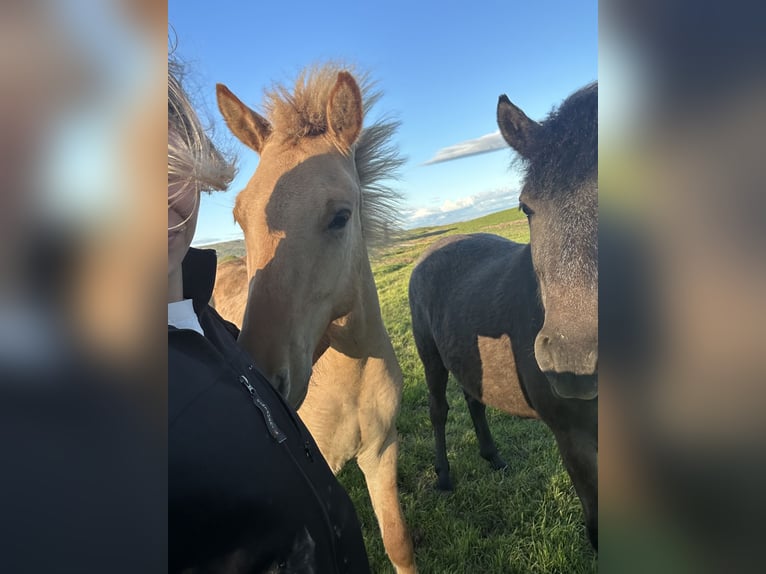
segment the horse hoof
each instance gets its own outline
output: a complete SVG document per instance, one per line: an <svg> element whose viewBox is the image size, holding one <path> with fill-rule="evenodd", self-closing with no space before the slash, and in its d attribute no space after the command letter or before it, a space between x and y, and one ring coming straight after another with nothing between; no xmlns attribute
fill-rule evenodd
<svg viewBox="0 0 766 574"><path fill-rule="evenodd" d="M489 461L493 469L497 471L501 470L505 470L509 468L507 463L500 458L496 457Z"/></svg>
<svg viewBox="0 0 766 574"><path fill-rule="evenodd" d="M593 529L588 529L587 531L588 537L592 547L596 554L598 554L598 535L597 530Z"/></svg>
<svg viewBox="0 0 766 574"><path fill-rule="evenodd" d="M443 480L439 479L434 485L435 490L445 493L450 493L455 489L450 479Z"/></svg>

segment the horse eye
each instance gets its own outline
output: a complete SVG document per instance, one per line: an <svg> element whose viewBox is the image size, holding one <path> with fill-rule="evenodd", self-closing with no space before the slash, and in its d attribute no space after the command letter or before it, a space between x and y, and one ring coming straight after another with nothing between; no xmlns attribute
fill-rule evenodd
<svg viewBox="0 0 766 574"><path fill-rule="evenodd" d="M525 203L521 202L520 201L519 208L528 218L532 216L535 212L529 208Z"/></svg>
<svg viewBox="0 0 766 574"><path fill-rule="evenodd" d="M350 218L351 214L350 210L346 209L342 209L335 214L332 220L328 226L328 229L333 230L339 230L344 228Z"/></svg>

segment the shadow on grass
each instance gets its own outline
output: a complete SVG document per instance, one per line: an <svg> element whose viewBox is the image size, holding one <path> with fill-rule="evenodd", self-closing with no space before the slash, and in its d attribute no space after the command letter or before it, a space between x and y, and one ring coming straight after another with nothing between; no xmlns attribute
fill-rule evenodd
<svg viewBox="0 0 766 574"><path fill-rule="evenodd" d="M457 227L450 227L452 228L441 229L420 233L416 235L408 235L404 238L410 241L439 235L444 234L457 229Z"/></svg>

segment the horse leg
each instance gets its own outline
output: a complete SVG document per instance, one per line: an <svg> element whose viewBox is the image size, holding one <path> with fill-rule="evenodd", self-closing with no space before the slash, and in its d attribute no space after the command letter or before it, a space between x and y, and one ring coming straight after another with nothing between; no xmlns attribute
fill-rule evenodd
<svg viewBox="0 0 766 574"><path fill-rule="evenodd" d="M437 475L436 489L443 491L452 491L453 487L450 476L450 470L447 458L445 428L449 407L446 396L446 387L449 374L443 362L429 329L424 327L427 323L417 311L417 306L411 306L413 331L417 351L423 365L426 380L429 390L429 412L435 439L435 471Z"/></svg>
<svg viewBox="0 0 766 574"><path fill-rule="evenodd" d="M417 574L417 569L414 560L414 552L412 543L400 504L397 480L398 443L396 429L392 428L382 448L373 447L360 454L356 460L364 474L373 509L379 524L385 550L395 569L398 574Z"/></svg>
<svg viewBox="0 0 766 574"><path fill-rule="evenodd" d="M489 461L494 470L501 470L507 468L507 464L499 455L498 450L490 432L486 417L486 406L478 400L471 396L464 389L464 396L468 406L479 444L480 454L485 460Z"/></svg>
<svg viewBox="0 0 766 574"><path fill-rule="evenodd" d="M449 374L437 352L425 356L420 354L424 365L426 379L429 389L429 412L435 439L435 471L437 475L437 489L444 491L453 491L453 486L450 475L450 468L447 456L445 427L449 408L446 396L446 387Z"/></svg>
<svg viewBox="0 0 766 574"><path fill-rule="evenodd" d="M583 507L586 529L589 540L594 549L598 551L598 500L597 437L592 437L581 431L555 431L556 438L563 461Z"/></svg>

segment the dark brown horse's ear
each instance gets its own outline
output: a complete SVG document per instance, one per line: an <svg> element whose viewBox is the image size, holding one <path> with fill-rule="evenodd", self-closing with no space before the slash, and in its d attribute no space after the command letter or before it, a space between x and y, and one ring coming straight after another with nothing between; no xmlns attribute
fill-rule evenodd
<svg viewBox="0 0 766 574"><path fill-rule="evenodd" d="M362 99L360 90L355 80L349 73L344 71L339 73L336 83L331 92L327 107L328 131L337 146L345 153L349 151L361 132L363 118Z"/></svg>
<svg viewBox="0 0 766 574"><path fill-rule="evenodd" d="M268 121L245 105L223 84L216 84L216 90L218 106L228 127L240 141L260 154L263 148L264 143L271 133L272 129Z"/></svg>
<svg viewBox="0 0 766 574"><path fill-rule="evenodd" d="M523 157L528 158L532 151L536 139L541 129L540 124L527 117L525 113L511 102L505 94L499 97L497 109L497 122L503 137L507 143Z"/></svg>

